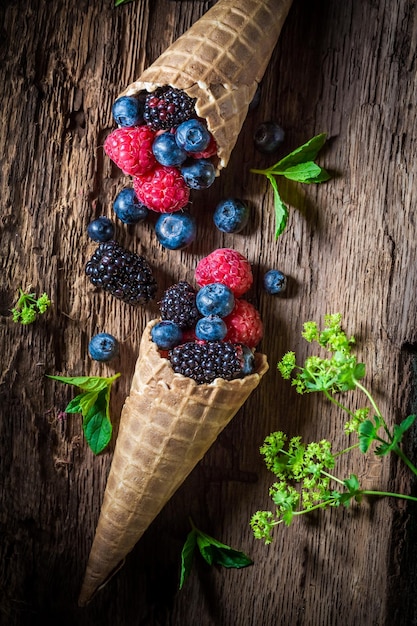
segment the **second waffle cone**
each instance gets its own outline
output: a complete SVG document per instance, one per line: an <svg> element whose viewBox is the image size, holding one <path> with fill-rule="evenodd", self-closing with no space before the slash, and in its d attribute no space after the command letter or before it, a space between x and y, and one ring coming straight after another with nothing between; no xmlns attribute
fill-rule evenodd
<svg viewBox="0 0 417 626"><path fill-rule="evenodd" d="M217 379L211 384L198 385L192 379L174 373L167 359L162 358L151 336L151 329L157 319L148 324L144 331L130 393L123 407L118 436L98 524L79 600L79 605L85 605L99 587L105 583L131 550L156 516L214 442L219 434L241 407L269 368L265 355L256 353L256 372L241 379L229 381Z"/></svg>
<svg viewBox="0 0 417 626"><path fill-rule="evenodd" d="M217 171L226 167L252 101L275 47L292 0L219 0L216 4L181 36L120 95L134 95L144 90L149 92L166 85L182 90L196 100L195 108L198 116L204 119L217 144L218 152Z"/></svg>

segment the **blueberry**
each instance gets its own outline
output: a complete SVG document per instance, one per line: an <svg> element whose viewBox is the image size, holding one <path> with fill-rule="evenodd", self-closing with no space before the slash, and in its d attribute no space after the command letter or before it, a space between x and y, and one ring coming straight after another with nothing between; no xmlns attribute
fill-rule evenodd
<svg viewBox="0 0 417 626"><path fill-rule="evenodd" d="M187 152L177 144L174 135L168 132L166 132L157 136L153 142L152 149L154 156L159 163L165 166L179 166L187 159Z"/></svg>
<svg viewBox="0 0 417 626"><path fill-rule="evenodd" d="M284 141L285 134L283 129L276 123L271 121L267 121L260 124L256 129L254 135L254 143L257 150L262 153L267 154L271 154L277 151L277 150Z"/></svg>
<svg viewBox="0 0 417 626"><path fill-rule="evenodd" d="M192 216L185 212L177 212L169 214L162 214L157 220L155 226L156 235L161 245L170 250L176 250L184 248L191 244L195 240L196 234L196 227L195 220Z"/></svg>
<svg viewBox="0 0 417 626"><path fill-rule="evenodd" d="M230 288L221 283L210 283L199 290L196 297L196 304L199 311L203 316L216 315L220 317L225 317L230 314L234 307L234 295Z"/></svg>
<svg viewBox="0 0 417 626"><path fill-rule="evenodd" d="M248 110L249 111L256 109L259 105L261 97L261 93L262 89L260 84L258 84L256 91L249 105Z"/></svg>
<svg viewBox="0 0 417 626"><path fill-rule="evenodd" d="M91 338L88 348L89 353L91 358L96 361L105 362L109 361L114 358L119 354L119 345L117 339L113 335L106 333L99 333Z"/></svg>
<svg viewBox="0 0 417 626"><path fill-rule="evenodd" d="M215 168L212 162L206 159L200 159L196 160L187 160L181 168L182 175L188 187L198 190L205 189L211 186L215 179Z"/></svg>
<svg viewBox="0 0 417 626"><path fill-rule="evenodd" d="M227 327L222 318L217 315L209 315L198 320L196 325L195 332L197 338L203 340L210 341L223 340L227 333Z"/></svg>
<svg viewBox="0 0 417 626"><path fill-rule="evenodd" d="M151 335L152 339L156 344L159 349L166 350L170 350L181 342L182 338L182 332L179 326L174 322L167 320L163 320L151 328Z"/></svg>
<svg viewBox="0 0 417 626"><path fill-rule="evenodd" d="M287 284L287 278L281 271L274 269L270 269L264 276L264 287L267 292L274 295L284 292L286 288Z"/></svg>
<svg viewBox="0 0 417 626"><path fill-rule="evenodd" d="M114 119L119 126L128 127L143 124L143 115L144 105L142 100L134 96L122 96L115 101L112 108L112 114Z"/></svg>
<svg viewBox="0 0 417 626"><path fill-rule="evenodd" d="M145 219L148 215L149 211L147 207L140 203L133 188L127 187L119 192L113 203L113 208L117 216L123 223L130 224L134 224Z"/></svg>
<svg viewBox="0 0 417 626"><path fill-rule="evenodd" d="M242 375L245 376L253 373L255 369L255 358L253 353L251 349L245 345L241 344L242 352L243 352L242 356L243 360L242 369Z"/></svg>
<svg viewBox="0 0 417 626"><path fill-rule="evenodd" d="M196 153L204 151L210 143L210 134L205 125L197 119L189 119L178 126L176 130L175 137L178 146L188 152L192 153Z"/></svg>
<svg viewBox="0 0 417 626"><path fill-rule="evenodd" d="M114 236L115 228L113 222L108 218L104 216L101 216L90 223L87 228L87 232L89 237L94 241L102 243L111 240Z"/></svg>
<svg viewBox="0 0 417 626"><path fill-rule="evenodd" d="M249 207L241 200L233 198L229 198L220 202L216 208L213 217L214 223L219 230L226 233L239 233L246 225L249 218Z"/></svg>

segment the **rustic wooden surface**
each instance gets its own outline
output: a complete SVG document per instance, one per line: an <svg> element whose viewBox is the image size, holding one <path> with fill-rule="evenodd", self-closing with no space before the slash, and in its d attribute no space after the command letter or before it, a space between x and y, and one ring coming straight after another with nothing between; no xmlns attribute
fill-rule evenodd
<svg viewBox="0 0 417 626"><path fill-rule="evenodd" d="M198 221L198 240L183 252L167 252L156 242L152 219L135 227L116 226L119 241L146 256L158 274L159 292L180 278L192 281L195 262L218 246L234 247L249 257L257 281L250 298L260 308L266 329L262 346L272 366L262 384L148 530L117 575L86 609L77 608L77 597L98 516L113 448L95 458L83 441L80 416L61 416L74 391L47 379L44 374L107 375L117 370L124 373L113 393L112 412L116 432L121 405L128 390L141 330L157 306L133 309L91 288L82 270L94 247L86 235L87 224L101 213L112 217L112 200L126 181L103 154L102 143L112 126L111 105L118 93L171 42L214 3L201 1L139 0L115 9L111 0L3 0L1 7L0 57L1 233L0 313L1 353L0 404L0 624L15 626L38 623L133 626L263 626L416 625L416 507L385 500L346 510L334 510L277 530L275 542L269 547L254 539L248 525L252 512L269 505L268 490L271 480L257 451L267 433L277 428L311 439L326 437L343 446L343 416L317 397L299 397L277 374L275 363L289 349L307 353L299 334L303 322L337 310L343 314L346 329L358 337L358 353L368 366L367 378L390 422L400 421L415 405L414 380L417 302L415 189L416 181L416 6L413 0L344 0L295 0L264 80L260 105L248 118L229 166L209 191L194 196L192 210ZM284 153L319 132L328 131L329 141L319 160L337 176L322 186L283 185L282 191L292 206L287 232L275 243L271 191L261 179L249 173L249 167L272 162L255 154L251 137L257 123L273 117L287 130ZM191 516L203 530L251 555L256 564L242 571L216 570L198 563L182 592L178 592L179 556ZM358 473L364 485L410 492L414 487L407 473L389 459L374 462L353 453L342 469ZM217 200L229 194L246 198L253 206L253 221L243 234L225 237L215 230L210 217ZM19 286L29 285L52 296L54 309L30 328L14 324L10 312ZM113 365L98 365L87 357L88 340L96 331L111 331L123 341L120 359ZM263 272L274 265L290 275L287 296L273 299L260 286ZM415 457L415 442L410 434L407 447Z"/></svg>

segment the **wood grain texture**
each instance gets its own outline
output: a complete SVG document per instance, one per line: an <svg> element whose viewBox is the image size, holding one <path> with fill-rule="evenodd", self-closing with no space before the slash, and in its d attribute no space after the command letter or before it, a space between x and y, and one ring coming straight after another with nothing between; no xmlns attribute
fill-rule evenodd
<svg viewBox="0 0 417 626"><path fill-rule="evenodd" d="M111 106L118 93L215 2L159 0L139 0L115 9L110 0L87 1L7 0L1 4L0 59L0 207L1 248L0 263L0 623L15 626L44 622L86 626L196 626L372 626L416 624L416 507L386 500L322 514L277 531L275 542L268 548L253 538L248 524L252 512L267 506L270 478L257 451L265 436L275 428L310 439L325 437L344 447L340 414L318 397L299 397L278 375L273 364L289 349L307 354L299 333L306 318L320 320L326 312L341 311L347 331L358 337L358 356L368 364L368 379L391 425L416 407L415 369L417 300L415 191L416 179L416 6L413 0L383 1L295 0L264 79L260 106L249 115L227 169L207 192L193 195L192 211L198 221L198 239L188 250L166 251L156 242L152 220L134 227L117 224L118 241L146 256L158 275L159 292L179 279L193 280L193 269L200 258L219 246L235 247L251 260L256 280L250 297L262 313L266 330L262 346L272 366L264 381L144 535L123 568L87 608L79 610L76 601L97 520L113 448L95 458L84 443L79 416L61 416L73 392L45 378L45 374L102 375L122 371L111 402L116 437L121 406L129 388L141 332L157 305L135 310L91 288L82 269L94 248L86 234L87 223L100 214L112 216L112 200L127 181L102 153L103 140L112 127ZM286 233L275 243L272 194L264 181L248 172L251 167L271 164L254 152L252 137L256 124L273 117L287 130L283 153L324 130L330 139L319 160L337 176L324 186L281 185L292 211ZM180 549L187 533L189 515L203 530L251 555L256 564L242 571L211 570L198 562L183 591L177 592ZM357 453L347 458L341 470L357 472L364 485L411 492L415 488L406 472L393 460L368 460ZM254 219L243 235L222 235L214 229L211 218L216 201L230 194L250 201ZM13 324L10 312L19 286L30 285L51 295L54 309L30 328ZM123 340L120 358L114 365L100 365L88 359L87 346L92 333L106 330ZM263 272L275 265L290 276L286 297L269 298L260 286ZM413 432L407 442L409 455L416 457L417 441Z"/></svg>

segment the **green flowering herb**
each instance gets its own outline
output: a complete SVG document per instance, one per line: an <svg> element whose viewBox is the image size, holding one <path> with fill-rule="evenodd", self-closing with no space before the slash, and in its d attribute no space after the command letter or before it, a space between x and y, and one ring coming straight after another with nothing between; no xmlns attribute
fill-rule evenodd
<svg viewBox="0 0 417 626"><path fill-rule="evenodd" d="M341 314L325 315L325 326L321 331L315 322L305 322L302 335L308 342L317 344L329 354L325 356L309 356L302 365L297 365L295 352L287 352L278 364L278 368L283 378L291 381L298 393L322 392L326 398L348 415L349 420L344 427L346 435L357 434L358 442L334 454L331 448L331 443L324 439L319 442L303 443L300 437L289 438L282 431L274 432L267 436L260 450L266 465L276 479L269 491L274 506L273 510L257 511L252 517L250 523L254 536L268 544L273 540L272 530L281 523L289 525L295 517L315 510L346 505L353 501L360 502L364 496L388 496L417 501L416 497L405 494L362 489L355 473L344 479L337 476L335 472L338 458L355 448L366 454L372 448L375 455L382 456L392 452L400 457L416 477L417 469L406 456L401 446L404 433L410 429L414 423L416 416L412 414L399 423L389 428L371 393L361 382L365 375L365 365L358 362L352 351L355 341L354 337L347 337L341 327ZM364 395L369 406L352 410L335 398L335 394L342 394L357 389Z"/></svg>
<svg viewBox="0 0 417 626"><path fill-rule="evenodd" d="M38 316L44 314L51 305L51 301L45 292L38 298L35 293L29 293L29 287L26 291L20 288L19 291L19 297L12 311L12 318L14 322L19 323L23 325L27 325L32 323L36 320Z"/></svg>

